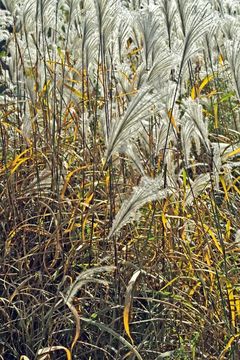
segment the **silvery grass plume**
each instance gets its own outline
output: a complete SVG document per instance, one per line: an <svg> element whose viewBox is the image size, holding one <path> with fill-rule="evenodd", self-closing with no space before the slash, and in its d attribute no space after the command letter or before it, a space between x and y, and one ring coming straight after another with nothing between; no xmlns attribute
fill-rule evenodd
<svg viewBox="0 0 240 360"><path fill-rule="evenodd" d="M219 37L219 41L221 39L224 45L226 41L226 37L229 40L234 40L234 38L237 38L236 34L238 34L239 30L239 22L237 18L235 16L225 15L223 19L219 22L220 30L222 33L222 39L220 35Z"/></svg>
<svg viewBox="0 0 240 360"><path fill-rule="evenodd" d="M127 143L134 138L140 133L142 126L140 125L154 114L156 103L158 108L165 106L167 95L165 90L162 95L162 92L159 92L159 81L161 81L161 86L166 90L171 88L171 84L168 83L167 86L163 87L163 82L167 81L171 69L176 64L173 56L166 52L159 60L157 58L150 71L146 73L144 66L140 66L137 70L137 80L134 85L136 89L140 89L137 95L132 98L132 93L134 93L131 83L127 77L127 84L126 81L126 75L119 76L120 83L127 94L128 100L132 99L128 105L125 113L120 120L115 120L112 125L110 133L106 158L109 159L112 153L114 153L123 143ZM168 112L172 105L172 103L170 104L166 112Z"/></svg>
<svg viewBox="0 0 240 360"><path fill-rule="evenodd" d="M230 176L233 169L238 169L240 165L240 161L233 161L233 159L229 158L229 155L233 152L237 150L239 146L239 143L234 146L230 145L232 144L217 142L219 143L211 143L212 150L213 154L213 165L212 172L214 177L215 187L218 191L219 189L220 177L220 173L226 183L227 184L231 183L232 178Z"/></svg>
<svg viewBox="0 0 240 360"><path fill-rule="evenodd" d="M9 36L10 36L9 31L13 26L13 17L9 11L8 10L4 10L0 9L1 22L0 23L0 31L1 41L5 40L6 37L6 41Z"/></svg>
<svg viewBox="0 0 240 360"><path fill-rule="evenodd" d="M96 21L101 49L101 53L102 61L106 60L105 59L106 53L111 43L116 36L113 37L114 34L117 34L118 24L119 19L118 19L117 15L120 9L119 0L93 0L94 5L96 14Z"/></svg>
<svg viewBox="0 0 240 360"><path fill-rule="evenodd" d="M183 123L181 127L181 141L184 157L185 162L186 166L188 166L191 152L193 143L195 143L195 145L198 155L200 155L201 147L199 136L196 136L196 132L194 130L194 124L189 118L187 121L183 121Z"/></svg>
<svg viewBox="0 0 240 360"><path fill-rule="evenodd" d="M85 12L84 16L82 15L80 23L77 34L76 34L79 38L81 42L80 44L79 53L76 54L76 58L84 62L81 66L85 66L88 71L91 66L94 67L97 61L97 56L96 49L99 45L97 35L95 29L95 21L94 17L91 13L91 9ZM73 43L73 47L77 50L77 48L74 44L77 44L75 39Z"/></svg>
<svg viewBox="0 0 240 360"><path fill-rule="evenodd" d="M212 171L215 184L215 189L218 190L219 190L219 175L221 170L222 164L222 154L225 149L227 145L224 143L213 143L211 144L213 155L213 166Z"/></svg>
<svg viewBox="0 0 240 360"><path fill-rule="evenodd" d="M116 94L117 92L119 98L126 98L127 100L127 104L136 94L136 83L132 76L132 72L129 65L125 63L121 64L117 64L115 72L116 84Z"/></svg>
<svg viewBox="0 0 240 360"><path fill-rule="evenodd" d="M95 38L97 37L96 30L96 25L94 21L96 20L95 12L93 6L92 2L85 3L74 0L71 0L66 3L62 1L62 7L59 3L57 17L56 29L59 34L64 40L64 48L70 50L71 48L71 56L73 56L75 60L83 59L83 51L86 58L89 55L84 53L89 49L85 47L94 32ZM97 57L96 50L96 44L94 44L95 52L95 57Z"/></svg>
<svg viewBox="0 0 240 360"><path fill-rule="evenodd" d="M65 302L67 302L71 304L74 297L81 288L85 285L92 282L105 285L105 286L108 285L108 281L98 278L95 277L98 276L104 273L109 273L114 271L115 270L115 266L101 266L99 267L93 268L83 271L70 286L65 297Z"/></svg>
<svg viewBox="0 0 240 360"><path fill-rule="evenodd" d="M179 105L175 102L176 98L179 96L179 92L176 88L176 83L170 80L163 82L159 81L158 83L155 83L156 88L160 88L161 100L161 104L159 105L160 111L160 115L163 119L167 119L169 120L170 115L170 111L173 118L172 121L176 125L175 128L179 125L180 121Z"/></svg>
<svg viewBox="0 0 240 360"><path fill-rule="evenodd" d="M73 28L70 32L68 43L68 45L71 50L71 57L73 58L74 68L65 67L65 78L66 88L63 95L67 103L72 100L76 103L76 107L79 103L79 98L81 98L82 93L86 88L82 74L84 73L86 78L94 79L96 76L96 71L98 60L98 54L99 44L98 38L96 34L96 29L95 18L93 15L91 10L86 10L82 16L76 16ZM66 92L68 96L64 96ZM82 88L84 83L84 89Z"/></svg>
<svg viewBox="0 0 240 360"><path fill-rule="evenodd" d="M170 146L170 143L173 144L176 142L176 135L172 127L169 130L169 119L166 118L168 117L166 117L158 121L158 126L156 126L154 130L155 130L154 136L155 140L155 156L158 156L164 149L166 145L167 149L166 151L167 153L169 148L171 152Z"/></svg>
<svg viewBox="0 0 240 360"><path fill-rule="evenodd" d="M130 143L126 144L123 144L119 150L119 153L122 153L121 152L127 155L132 161L134 165L134 166L142 176L145 176L145 173L144 168L141 162L141 160L138 154L139 152L138 148L137 148L136 144L128 142Z"/></svg>
<svg viewBox="0 0 240 360"><path fill-rule="evenodd" d="M150 5L156 5L156 1L152 0L121 0L123 5L128 8L128 9L132 11L136 11L142 8L146 7Z"/></svg>
<svg viewBox="0 0 240 360"><path fill-rule="evenodd" d="M164 159L164 172L166 172L165 179L167 186L175 190L174 194L176 194L176 190L179 189L179 183L181 183L181 181L179 177L179 170L180 172L178 161L176 161L176 154L178 150L175 146L170 147L172 148L167 149L165 158Z"/></svg>
<svg viewBox="0 0 240 360"><path fill-rule="evenodd" d="M138 87L145 81L149 84L153 84L157 80L161 79L162 83L169 78L171 69L175 68L176 62L175 57L170 53L166 38L165 30L162 24L163 22L161 11L161 7L158 5L149 5L141 7L143 8L138 12L134 13L133 18L133 36L135 45L139 47L141 59L138 64Z"/></svg>
<svg viewBox="0 0 240 360"><path fill-rule="evenodd" d="M226 50L228 62L232 77L232 79L237 98L240 100L240 55L239 57L240 49L240 40L236 39L232 41L227 41L226 46Z"/></svg>
<svg viewBox="0 0 240 360"><path fill-rule="evenodd" d="M163 151L166 145L167 148L166 153L173 150L173 145L176 141L175 134L171 126L169 130L169 120L166 116L162 117L160 113L153 117L152 134L152 144L149 143L149 135L148 131L142 131L139 135L139 139L142 150L143 148L147 158L153 158L151 157L157 158ZM171 167L173 168L174 164L172 162Z"/></svg>
<svg viewBox="0 0 240 360"><path fill-rule="evenodd" d="M170 193L170 188L164 188L164 180L162 175L160 175L153 179L146 176L142 178L139 185L133 189L133 191L130 197L124 201L113 222L112 227L109 233L108 238L109 238L116 234L123 226L132 221L138 220L140 216L139 209L147 203L151 201L161 200L167 197Z"/></svg>
<svg viewBox="0 0 240 360"><path fill-rule="evenodd" d="M116 36L116 41L113 42L114 49L113 54L111 54L113 57L113 62L117 65L123 64L128 54L128 52L127 43L130 38L133 38L133 34L132 29L133 18L131 14L128 9L122 6L120 8L119 6L118 16L119 18L117 31ZM130 61L129 64L130 66Z"/></svg>
<svg viewBox="0 0 240 360"><path fill-rule="evenodd" d="M172 0L162 0L161 3L160 8L161 10L160 11L164 20L163 24L164 24L163 30L166 34L167 44L170 50L172 46L172 37L174 22L175 18L176 10L175 2Z"/></svg>
<svg viewBox="0 0 240 360"><path fill-rule="evenodd" d="M240 4L238 0L224 0L222 1L223 5L224 12L230 15L235 15L240 14Z"/></svg>
<svg viewBox="0 0 240 360"><path fill-rule="evenodd" d="M53 28L55 24L56 10L57 0L43 0L39 1L33 0L25 1L24 2L21 10L22 14L22 24L26 32L38 29L36 28L37 23L39 27L39 34L34 34L37 36L43 35L49 28Z"/></svg>
<svg viewBox="0 0 240 360"><path fill-rule="evenodd" d="M166 81L163 85L159 80L159 83L155 83L155 87L159 89L160 100L158 104L158 111L152 119L152 132L153 140L151 144L149 142L149 135L147 131L141 132L140 137L141 145L145 150L149 157L152 151L156 158L166 148L166 152L171 151L173 146L176 142L177 137L176 132L178 129L180 123L179 118L179 108L176 103L172 112L172 123L170 124L170 120L169 116L173 103L176 84L170 81ZM170 166L173 167L173 164Z"/></svg>
<svg viewBox="0 0 240 360"><path fill-rule="evenodd" d="M49 29L54 27L55 7L56 0L37 2L32 0L30 1L15 2L13 12L15 13L14 22L21 25L15 27L15 35L11 37L11 39L8 45L8 52L10 56L8 59L9 70L12 76L12 79L14 83L18 82L18 86L24 88L24 84L26 83L30 93L30 98L34 97L31 90L31 82L35 82L34 76L32 69L36 64L37 60L45 58L48 61L49 48L46 52L47 38L48 40L47 32ZM41 65L38 61L38 74L43 73L43 66L40 70Z"/></svg>
<svg viewBox="0 0 240 360"><path fill-rule="evenodd" d="M211 178L210 173L205 173L207 174L201 174L196 177L193 182L190 183L190 187L187 192L186 194L186 198L185 205L187 206L191 206L196 198L211 185Z"/></svg>
<svg viewBox="0 0 240 360"><path fill-rule="evenodd" d="M124 115L118 119L116 119L111 125L110 133L109 137L109 141L107 145L106 158L107 163L113 153L119 150L122 145L127 143L137 136L141 129L141 123L149 118L154 112L154 108L159 98L158 94L152 90L147 85L138 92L138 93L131 101L128 105Z"/></svg>
<svg viewBox="0 0 240 360"><path fill-rule="evenodd" d="M219 14L223 14L224 13L223 2L222 0L211 0L211 1L213 8L215 11L221 13Z"/></svg>
<svg viewBox="0 0 240 360"><path fill-rule="evenodd" d="M175 68L177 64L177 60L173 53L170 53L166 48L163 42L158 40L159 42L159 46L161 47L162 51L161 56L155 58L152 66L146 77L146 82L149 84L153 84L157 88L161 88L165 82L169 79L170 75L170 71ZM161 86L158 85L161 84Z"/></svg>
<svg viewBox="0 0 240 360"><path fill-rule="evenodd" d="M180 77L188 61L195 52L202 46L201 42L203 35L204 35L211 30L213 17L211 12L209 6L205 5L201 6L198 5L198 1L194 1L176 0L177 7L178 11L177 12L179 20L176 24L177 27L180 24L182 32L184 38L182 47L180 63L179 72Z"/></svg>
<svg viewBox="0 0 240 360"><path fill-rule="evenodd" d="M182 146L184 153L184 157L186 164L188 164L189 158L191 151L193 142L195 143L197 154L200 155L201 149L201 143L209 155L211 150L210 147L210 142L208 138L208 125L205 120L204 122L202 105L197 100L193 100L190 98L183 102L185 112L181 120L181 140Z"/></svg>
<svg viewBox="0 0 240 360"><path fill-rule="evenodd" d="M211 33L206 34L206 35L203 40L203 45L204 49L205 59L210 65L213 71L218 71L219 67L219 49L221 49L221 43L216 39L219 39L218 31L220 33L221 31L220 26L220 21L216 16L215 20L215 24L219 24ZM204 77L208 75L203 67L203 71L201 68L201 73L204 72L203 77L204 75ZM202 61L203 63L203 58Z"/></svg>
<svg viewBox="0 0 240 360"><path fill-rule="evenodd" d="M19 8L20 5L18 0L1 0L4 6L12 15L16 15L16 12L18 12Z"/></svg>
<svg viewBox="0 0 240 360"><path fill-rule="evenodd" d="M184 37L186 36L187 29L186 29L188 20L191 16L191 12L193 12L193 10L196 10L197 1L194 1L192 2L188 0L175 0L177 13L178 21L177 25L180 25L180 28Z"/></svg>
<svg viewBox="0 0 240 360"><path fill-rule="evenodd" d="M234 238L235 245L240 246L240 229L238 229L235 234L235 240Z"/></svg>
<svg viewBox="0 0 240 360"><path fill-rule="evenodd" d="M161 42L158 40L162 38L161 29L161 24L157 6L151 7L148 6L147 8L144 8L137 13L136 20L137 27L135 32L141 40L139 40L142 44L143 61L146 67L146 70L149 70L155 59L158 55L161 49L160 46Z"/></svg>

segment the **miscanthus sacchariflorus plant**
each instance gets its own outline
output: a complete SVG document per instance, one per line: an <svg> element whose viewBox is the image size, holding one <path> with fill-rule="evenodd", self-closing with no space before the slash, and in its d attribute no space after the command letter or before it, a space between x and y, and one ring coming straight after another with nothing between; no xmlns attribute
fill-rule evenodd
<svg viewBox="0 0 240 360"><path fill-rule="evenodd" d="M3 359L179 359L237 359L239 352L240 289L239 280L240 149L239 145L240 127L239 99L240 85L239 39L240 5L238 1L142 0L32 0L24 1L2 0L0 71L0 143L1 153L0 176L0 317L0 354Z"/></svg>

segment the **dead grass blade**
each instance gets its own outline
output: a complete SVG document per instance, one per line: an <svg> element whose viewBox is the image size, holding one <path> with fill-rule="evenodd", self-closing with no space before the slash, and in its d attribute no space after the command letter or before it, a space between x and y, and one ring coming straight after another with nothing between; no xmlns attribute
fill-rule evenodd
<svg viewBox="0 0 240 360"><path fill-rule="evenodd" d="M134 289L136 285L137 279L138 279L140 274L141 274L141 270L136 270L138 271L135 271L130 280L127 287L125 297L125 303L124 307L123 316L124 327L126 332L132 343L134 343L134 342L131 335L129 325L129 319L130 315L131 307L133 296Z"/></svg>

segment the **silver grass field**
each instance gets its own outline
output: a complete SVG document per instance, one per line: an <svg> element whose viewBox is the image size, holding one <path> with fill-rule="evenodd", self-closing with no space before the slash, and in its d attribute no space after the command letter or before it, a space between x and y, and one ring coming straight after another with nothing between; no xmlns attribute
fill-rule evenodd
<svg viewBox="0 0 240 360"><path fill-rule="evenodd" d="M240 360L240 39L240 0L0 0L0 360L89 360L230 359Z"/></svg>

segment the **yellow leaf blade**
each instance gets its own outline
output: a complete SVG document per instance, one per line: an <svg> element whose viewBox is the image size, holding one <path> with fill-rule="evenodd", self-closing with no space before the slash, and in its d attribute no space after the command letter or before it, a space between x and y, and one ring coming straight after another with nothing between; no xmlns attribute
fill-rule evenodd
<svg viewBox="0 0 240 360"><path fill-rule="evenodd" d="M177 124L174 117L172 113L172 110L169 110L168 113L168 117L172 125L175 129L175 130L179 131L178 130Z"/></svg>
<svg viewBox="0 0 240 360"><path fill-rule="evenodd" d="M214 75L212 74L207 76L203 79L203 80L200 85L196 84L192 87L191 94L191 98L194 100L199 96L201 92L206 86L214 77Z"/></svg>
<svg viewBox="0 0 240 360"><path fill-rule="evenodd" d="M228 297L230 308L231 319L232 325L235 329L236 323L236 314L235 303L235 299L233 291L233 288L230 282L228 280L227 283L227 289Z"/></svg>
<svg viewBox="0 0 240 360"><path fill-rule="evenodd" d="M72 351L78 340L80 336L80 318L78 313L75 307L71 303L67 301L66 303L69 308L71 311L75 319L76 323L75 335L71 345L71 351Z"/></svg>
<svg viewBox="0 0 240 360"><path fill-rule="evenodd" d="M223 251L214 233L210 228L208 225L204 224L203 224L205 231L209 234L213 241L216 247L219 251L222 255L223 253Z"/></svg>
<svg viewBox="0 0 240 360"><path fill-rule="evenodd" d="M204 89L204 88L214 77L215 76L211 74L211 75L206 76L200 85L199 88L200 91Z"/></svg>
<svg viewBox="0 0 240 360"><path fill-rule="evenodd" d="M238 154L240 154L240 147L231 152L226 155L226 159L227 158L234 156Z"/></svg>
<svg viewBox="0 0 240 360"><path fill-rule="evenodd" d="M220 355L219 360L223 360L225 359L225 355L227 351L231 348L232 343L240 336L240 333L239 333L235 335L230 338L227 344L224 349Z"/></svg>
<svg viewBox="0 0 240 360"><path fill-rule="evenodd" d="M141 273L141 270L136 270L138 271L135 271L131 278L129 282L126 290L125 301L124 309L123 314L123 318L124 328L126 332L132 343L134 343L130 332L129 321L131 305L133 296L133 292L135 287L136 282L138 278Z"/></svg>
<svg viewBox="0 0 240 360"><path fill-rule="evenodd" d="M64 350L66 354L67 358L67 360L72 360L72 358L70 350L63 346L53 346L44 348L38 350L37 354L38 356L42 356L50 353L51 352L59 351L60 350Z"/></svg>

